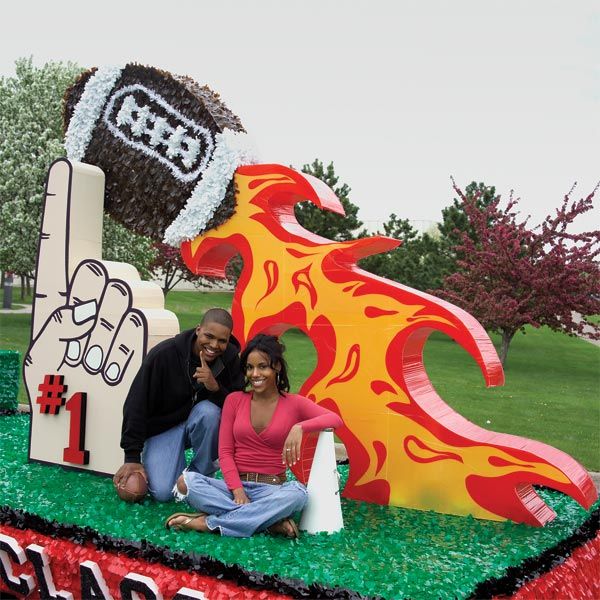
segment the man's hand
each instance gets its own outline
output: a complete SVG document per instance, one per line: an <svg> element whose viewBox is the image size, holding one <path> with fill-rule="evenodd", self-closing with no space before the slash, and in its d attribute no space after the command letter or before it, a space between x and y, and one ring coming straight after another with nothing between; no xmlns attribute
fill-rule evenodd
<svg viewBox="0 0 600 600"><path fill-rule="evenodd" d="M205 360L202 352L200 352L200 356L201 366L196 368L195 372L193 376L196 380L204 385L206 389L212 392L218 391L219 385L214 376L210 368Z"/></svg>
<svg viewBox="0 0 600 600"><path fill-rule="evenodd" d="M233 498L234 502L239 505L246 504L250 503L250 500L246 494L243 487L239 487L241 488L236 488L232 490Z"/></svg>
<svg viewBox="0 0 600 600"><path fill-rule="evenodd" d="M118 470L115 474L113 478L113 483L116 488L122 488L125 484L130 475L136 472L142 473L141 474L148 483L147 475L143 466L141 463L124 463Z"/></svg>

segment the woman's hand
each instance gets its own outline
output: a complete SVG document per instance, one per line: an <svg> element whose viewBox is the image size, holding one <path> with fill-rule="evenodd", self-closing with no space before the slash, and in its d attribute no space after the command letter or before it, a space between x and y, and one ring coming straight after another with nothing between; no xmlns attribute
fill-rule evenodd
<svg viewBox="0 0 600 600"><path fill-rule="evenodd" d="M291 429L284 443L282 455L282 463L288 467L292 466L300 459L300 451L303 433L302 427L298 424L295 424Z"/></svg>
<svg viewBox="0 0 600 600"><path fill-rule="evenodd" d="M243 487L239 487L232 490L233 498L234 502L239 505L242 504L246 504L250 503L250 500L244 491Z"/></svg>

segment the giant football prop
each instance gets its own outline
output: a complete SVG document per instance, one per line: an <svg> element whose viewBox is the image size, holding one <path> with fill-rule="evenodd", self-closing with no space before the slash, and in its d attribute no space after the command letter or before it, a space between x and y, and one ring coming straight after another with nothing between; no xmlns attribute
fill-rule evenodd
<svg viewBox="0 0 600 600"><path fill-rule="evenodd" d="M397 247L398 241L379 236L347 242L334 242L302 229L294 217L294 203L308 200L323 209L344 214L339 200L323 182L278 164L256 164L240 122L213 93L191 81L152 68L130 65L86 72L68 93L65 112L67 161L60 161L50 168L39 258L32 344L26 360L25 373L32 411L30 459L112 474L122 462L118 445L122 401L150 340L176 333L176 320L164 311L161 299L147 287L127 281L128 269L102 263L97 233L101 215L102 179L106 176L105 209L130 228L179 247L189 268L198 274L223 275L228 260L239 252L245 264L233 300L234 333L243 343L261 330L279 334L295 326L312 338L319 364L300 392L341 415L345 424L337 433L347 448L351 469L344 496L378 503L543 526L555 516L532 486L544 485L568 494L586 508L598 497L586 470L565 453L542 443L478 428L453 411L436 393L423 366L422 349L429 335L436 329L455 339L478 363L488 386L503 384L503 370L489 337L475 318L447 302L363 271L355 264L360 258ZM296 474L305 481L309 475L301 470Z"/></svg>

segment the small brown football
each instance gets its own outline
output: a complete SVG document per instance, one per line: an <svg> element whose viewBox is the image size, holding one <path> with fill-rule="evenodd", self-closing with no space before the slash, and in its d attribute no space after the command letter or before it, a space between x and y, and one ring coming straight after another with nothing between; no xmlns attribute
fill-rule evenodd
<svg viewBox="0 0 600 600"><path fill-rule="evenodd" d="M140 502L145 496L147 494L148 488L146 480L141 472L133 472L127 479L124 484L116 488L118 496L123 500L131 503Z"/></svg>

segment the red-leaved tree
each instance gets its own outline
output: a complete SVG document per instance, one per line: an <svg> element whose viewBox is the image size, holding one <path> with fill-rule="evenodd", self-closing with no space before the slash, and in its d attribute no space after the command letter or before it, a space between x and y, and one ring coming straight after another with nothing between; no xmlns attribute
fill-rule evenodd
<svg viewBox="0 0 600 600"><path fill-rule="evenodd" d="M600 273L598 259L600 247L598 230L575 234L567 231L576 217L593 209L592 199L599 186L587 197L577 201L570 200L573 189L565 196L561 206L540 225L532 229L528 228L527 219L521 221L516 208L519 201L511 196L507 206L502 210L499 195L486 207L478 206L476 197L467 197L455 184L454 189L460 197L470 225L471 235L462 231L456 248L458 271L446 277L442 289L433 292L460 306L477 318L486 329L500 333L502 337L501 362L505 364L509 346L515 334L527 324L537 327L544 325L570 335L585 334L594 339L600 339L600 326L589 322L587 317L600 313Z"/></svg>
<svg viewBox="0 0 600 600"><path fill-rule="evenodd" d="M188 269L183 260L179 249L157 241L154 245L157 252L156 257L151 265L151 269L154 277L162 281L162 287L165 297L180 281L188 281L197 286L204 285L209 287L217 281L222 285L222 281L214 278L195 275Z"/></svg>

